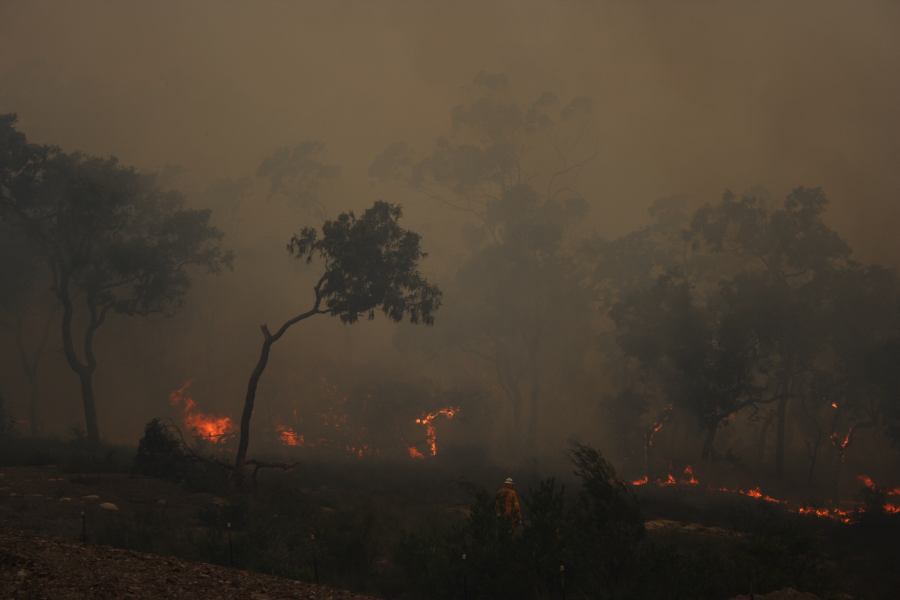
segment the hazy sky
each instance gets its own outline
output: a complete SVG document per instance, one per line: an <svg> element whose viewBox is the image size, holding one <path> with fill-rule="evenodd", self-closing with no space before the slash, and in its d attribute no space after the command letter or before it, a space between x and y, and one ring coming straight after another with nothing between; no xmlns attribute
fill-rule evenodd
<svg viewBox="0 0 900 600"><path fill-rule="evenodd" d="M548 89L563 98L593 96L601 150L579 185L592 207L592 224L604 234L620 234L645 222L646 207L661 196L684 195L699 201L716 199L725 187L740 191L760 184L781 198L793 185L823 186L833 201L829 219L865 258L900 264L900 4L897 0L741 0L660 0L344 1L232 0L79 1L0 0L0 112L18 112L21 128L34 140L99 154L115 154L127 163L151 169L177 163L206 179L251 176L260 160L278 147L312 138L327 142L329 161L342 165L349 206L361 206L382 193L365 175L371 159L389 143L399 139L424 148L449 127L449 109L466 98L467 87L478 71L505 72L524 103ZM206 372L233 374L209 405L236 406L239 390L257 352L259 322L273 322L296 305L302 284L271 294L238 280L221 278L232 305L216 307L193 299L184 320L200 313L214 332L244 336L228 346L235 358L211 360ZM259 219L260 256L283 256L283 237L295 224ZM434 204L403 197L412 223L441 222ZM178 381L166 381L148 395L158 405ZM283 277L284 261L271 265L273 277ZM188 336L214 345L208 333ZM172 366L183 363L177 354L167 358ZM293 360L289 345L278 356ZM339 342L351 350L349 332ZM186 364L185 377L200 368ZM357 344L365 328L352 332Z"/></svg>
<svg viewBox="0 0 900 600"><path fill-rule="evenodd" d="M564 96L586 94L596 98L603 152L585 182L600 226L611 233L639 223L649 202L674 193L713 198L725 187L765 186L780 195L794 184L824 185L834 201L833 218L863 251L897 250L894 232L900 222L900 77L900 1L638 1L518 0L487 2L368 1L170 1L150 2L4 0L0 2L0 110L19 112L23 128L33 139L120 157L145 168L177 163L213 176L248 172L276 146L307 138L322 138L350 177L363 178L369 159L388 142L398 139L426 143L447 126L447 109L460 100L465 85L481 70L509 73L514 86L530 96L548 88Z"/></svg>

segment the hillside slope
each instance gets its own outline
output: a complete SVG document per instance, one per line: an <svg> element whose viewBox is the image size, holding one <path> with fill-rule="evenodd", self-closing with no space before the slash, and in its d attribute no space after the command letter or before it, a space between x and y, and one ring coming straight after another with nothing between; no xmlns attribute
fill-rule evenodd
<svg viewBox="0 0 900 600"><path fill-rule="evenodd" d="M3 528L0 532L0 598L69 600L74 599L152 599L156 598L179 599L211 598L251 600L297 599L302 600L374 600L370 597L285 579L207 564L101 546L82 545Z"/></svg>

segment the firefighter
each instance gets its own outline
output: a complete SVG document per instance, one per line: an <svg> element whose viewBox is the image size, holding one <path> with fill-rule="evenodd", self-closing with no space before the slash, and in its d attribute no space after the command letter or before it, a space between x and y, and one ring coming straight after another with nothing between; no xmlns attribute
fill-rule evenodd
<svg viewBox="0 0 900 600"><path fill-rule="evenodd" d="M496 495L495 504L498 516L504 516L509 519L515 529L522 525L522 514L520 500L511 477L507 477L504 482L503 486L499 489Z"/></svg>

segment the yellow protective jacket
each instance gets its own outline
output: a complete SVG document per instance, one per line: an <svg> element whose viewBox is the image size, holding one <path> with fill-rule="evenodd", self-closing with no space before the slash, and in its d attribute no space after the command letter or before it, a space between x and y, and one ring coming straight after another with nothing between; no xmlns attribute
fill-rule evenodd
<svg viewBox="0 0 900 600"><path fill-rule="evenodd" d="M521 506L518 494L512 486L505 485L497 491L495 503L498 515L503 515L510 519L515 526L522 523L522 515Z"/></svg>

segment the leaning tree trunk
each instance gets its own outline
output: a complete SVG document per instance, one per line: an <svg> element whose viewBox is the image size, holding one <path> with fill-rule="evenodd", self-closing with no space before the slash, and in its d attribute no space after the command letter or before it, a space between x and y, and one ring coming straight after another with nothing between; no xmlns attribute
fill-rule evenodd
<svg viewBox="0 0 900 600"><path fill-rule="evenodd" d="M316 290L316 300L313 308L287 321L272 335L266 325L261 326L263 341L259 358L248 381L241 421L239 444L235 459L234 480L237 485L241 486L243 482L243 470L247 462L247 454L249 447L250 429L255 400L259 382L268 362L272 345L279 340L290 327L298 322L317 314L324 314L328 312L319 309L320 301L317 285Z"/></svg>
<svg viewBox="0 0 900 600"><path fill-rule="evenodd" d="M275 340L264 325L262 329L264 338L259 359L252 372L248 382L240 426L240 438L235 463L236 475L240 480L240 473L246 461L246 457L249 446L250 427L259 381L267 365L271 348Z"/></svg>

